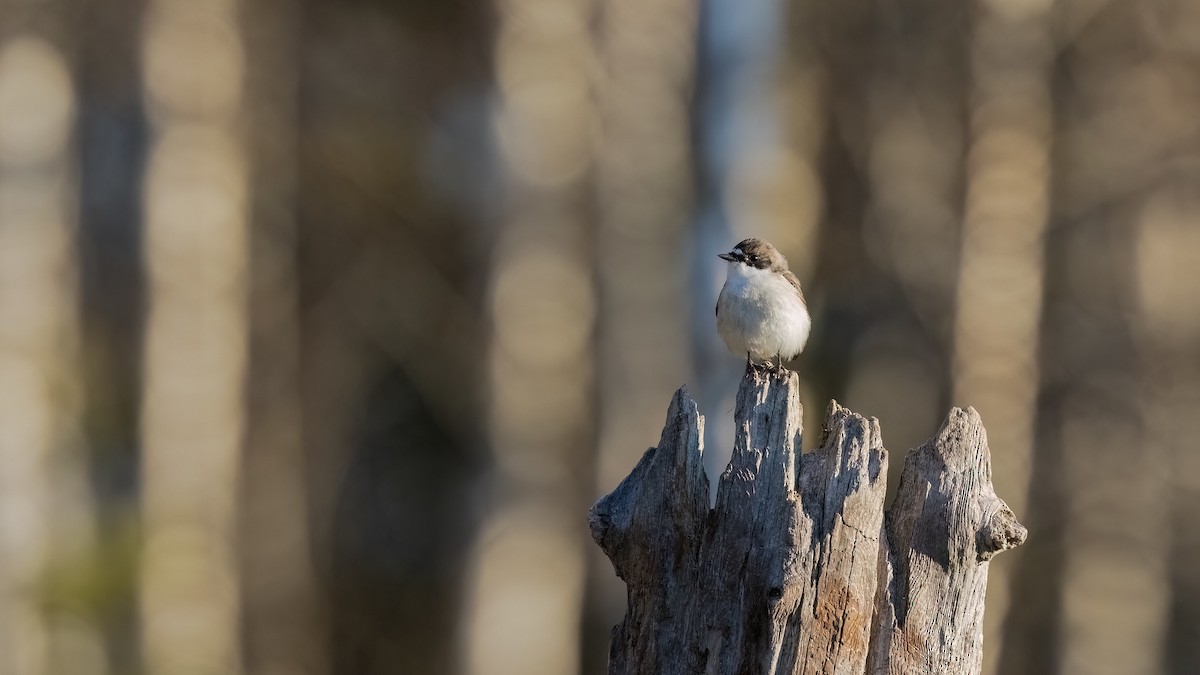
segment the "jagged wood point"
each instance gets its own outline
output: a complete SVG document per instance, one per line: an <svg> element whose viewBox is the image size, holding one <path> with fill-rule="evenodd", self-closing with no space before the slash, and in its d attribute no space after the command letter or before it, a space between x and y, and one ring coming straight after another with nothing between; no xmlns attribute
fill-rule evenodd
<svg viewBox="0 0 1200 675"><path fill-rule="evenodd" d="M613 631L609 675L977 674L982 664L982 626L988 562L996 553L1023 543L1027 532L991 485L990 455L982 422L975 410L954 408L932 439L908 454L898 493L890 509L884 510L888 454L883 446L878 422L830 402L818 448L801 456L802 412L797 374L748 368L738 391L733 456L720 479L715 508L709 509L708 480L702 466L703 418L684 387L673 396L659 445L648 449L628 477L589 512L590 531L628 587L628 611Z"/></svg>

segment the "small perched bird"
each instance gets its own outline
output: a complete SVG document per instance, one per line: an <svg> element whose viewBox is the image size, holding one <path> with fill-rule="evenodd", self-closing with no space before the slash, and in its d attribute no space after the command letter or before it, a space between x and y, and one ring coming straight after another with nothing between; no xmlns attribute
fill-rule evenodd
<svg viewBox="0 0 1200 675"><path fill-rule="evenodd" d="M811 321L798 278L788 269L786 258L768 242L754 237L739 242L730 252L717 256L728 262L727 278L718 298L716 312L718 333L730 350L738 354L745 353L749 365L759 360L775 370L772 359L779 358L778 368L782 368L783 361L794 358L802 352L809 336Z"/></svg>

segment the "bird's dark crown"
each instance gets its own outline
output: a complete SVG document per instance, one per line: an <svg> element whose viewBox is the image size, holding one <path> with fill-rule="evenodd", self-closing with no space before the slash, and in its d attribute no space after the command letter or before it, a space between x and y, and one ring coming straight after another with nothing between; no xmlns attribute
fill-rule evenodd
<svg viewBox="0 0 1200 675"><path fill-rule="evenodd" d="M756 238L747 238L737 244L732 253L734 259L757 269L769 269L777 271L787 270L787 262L785 257L772 245L764 240Z"/></svg>

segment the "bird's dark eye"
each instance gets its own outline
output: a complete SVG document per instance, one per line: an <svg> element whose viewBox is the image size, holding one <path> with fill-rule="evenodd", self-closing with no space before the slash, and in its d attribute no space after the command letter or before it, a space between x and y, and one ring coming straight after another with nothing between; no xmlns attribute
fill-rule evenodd
<svg viewBox="0 0 1200 675"><path fill-rule="evenodd" d="M757 262L759 256L752 254L749 257L749 261L752 262Z"/></svg>

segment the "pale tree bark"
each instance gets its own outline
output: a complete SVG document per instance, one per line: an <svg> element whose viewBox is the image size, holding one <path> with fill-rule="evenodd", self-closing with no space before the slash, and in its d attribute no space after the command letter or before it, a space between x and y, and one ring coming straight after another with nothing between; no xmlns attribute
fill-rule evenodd
<svg viewBox="0 0 1200 675"><path fill-rule="evenodd" d="M91 554L96 539L80 426L81 400L76 242L76 147L73 134L77 108L69 45L61 6L46 5L0 19L0 402L0 587L0 673L76 672L85 675L105 672L106 662L97 624L86 616L48 609L45 580L53 566Z"/></svg>
<svg viewBox="0 0 1200 675"><path fill-rule="evenodd" d="M596 248L598 292L603 299L598 330L600 416L597 443L597 484L613 485L636 459L638 442L659 425L656 401L669 394L677 382L689 380L688 321L688 305L679 302L688 284L687 231L690 197L689 113L697 7L691 0L606 0L600 3L599 59L604 69L597 91L603 140L598 146ZM599 601L586 606L583 667L595 671L603 661L604 646L598 638L621 612L620 591L597 550L589 567L589 596Z"/></svg>
<svg viewBox="0 0 1200 675"><path fill-rule="evenodd" d="M984 604L989 562L996 553L1022 544L1028 534L1006 503L997 496L992 486L991 457L983 424L975 409L954 408L933 438L908 454L898 493L888 512L888 543L891 581L883 606L873 663L874 671L898 675L916 673L978 673L982 669Z"/></svg>
<svg viewBox="0 0 1200 675"><path fill-rule="evenodd" d="M1195 270L1200 269L1200 231L1195 227L1198 187L1194 176L1180 176L1149 198L1139 218L1136 249L1138 314L1134 326L1142 372L1142 424L1146 432L1140 444L1150 459L1156 460L1167 474L1165 490L1159 496L1168 512L1161 532L1168 540L1169 624L1166 628L1165 672L1178 673L1200 672L1200 656L1195 647L1200 638L1200 531L1194 526L1200 511L1200 458L1193 441L1200 432L1200 417L1194 413L1200 408L1200 316L1178 308L1200 306L1200 285L1195 283Z"/></svg>
<svg viewBox="0 0 1200 675"><path fill-rule="evenodd" d="M588 517L593 535L628 586L629 611L613 633L609 673L797 674L802 673L979 673L982 661L983 596L990 557L1025 541L1025 530L991 488L990 457L982 424L974 410L954 409L936 435L909 455L895 504L884 514L887 461L878 423L831 402L818 449L801 456L801 414L798 377L793 373L765 374L750 369L742 380L735 416L736 435L733 458L720 480L715 509L708 510L708 483L701 464L703 418L684 388L675 393L659 445L648 450L631 474L611 493L597 502Z"/></svg>
<svg viewBox="0 0 1200 675"><path fill-rule="evenodd" d="M506 188L490 266L488 313L492 337L488 352L488 441L495 460L495 501L480 532L472 558L465 621L465 672L471 675L560 675L579 672L579 621L585 578L585 542L568 516L580 507L586 484L577 467L584 466L593 442L595 369L592 354L597 307L593 281L591 183L595 162L592 105L595 56L590 27L595 5L588 0L505 0L497 4L496 74L498 101L494 120Z"/></svg>
<svg viewBox="0 0 1200 675"><path fill-rule="evenodd" d="M145 673L180 675L235 674L241 672L239 580L236 556L237 490L243 431L243 384L246 378L247 316L247 171L240 127L244 59L235 0L195 3L179 0L156 0L148 5L143 37L144 73L154 135L145 185L145 262L149 295L141 420L143 548L140 563L140 616Z"/></svg>
<svg viewBox="0 0 1200 675"><path fill-rule="evenodd" d="M1028 491L1039 387L1040 324L1042 317L1045 233L1049 204L1052 111L1050 85L1054 51L1049 4L1014 13L1002 3L982 0L974 18L976 24L972 52L967 186L954 323L953 401L971 401L992 423L992 439L1005 450L996 459L996 483L1011 497L1013 508L1023 512ZM987 637L992 646L983 672L995 673L1003 647L1003 627L1010 601L1009 570L1019 562L1015 558L992 570Z"/></svg>
<svg viewBox="0 0 1200 675"><path fill-rule="evenodd" d="M603 13L601 54L605 74L598 88L603 138L597 157L598 212L597 228L599 291L605 299L599 337L605 375L600 383L601 403L606 413L599 429L599 479L609 484L619 478L630 461L630 437L658 424L648 398L671 390L688 372L688 351L679 347L687 338L687 307L677 301L687 285L686 257L679 254L684 247L689 198L688 105L696 14L694 4L685 0L608 0L602 4Z"/></svg>

